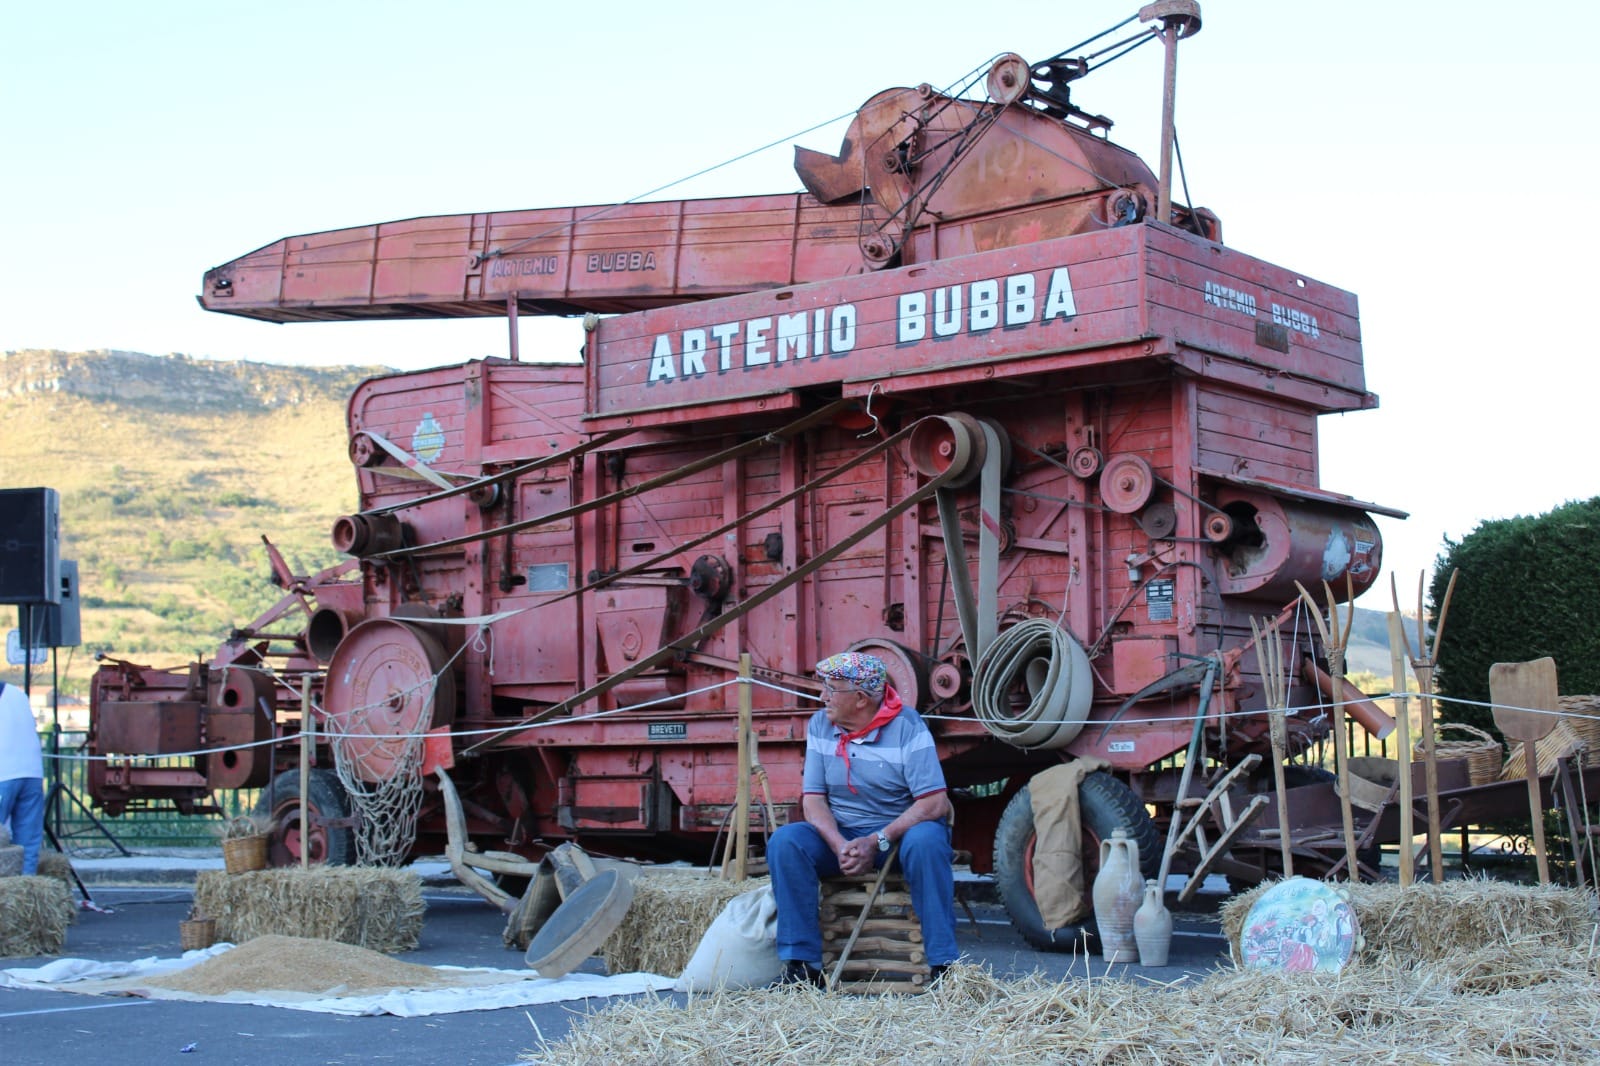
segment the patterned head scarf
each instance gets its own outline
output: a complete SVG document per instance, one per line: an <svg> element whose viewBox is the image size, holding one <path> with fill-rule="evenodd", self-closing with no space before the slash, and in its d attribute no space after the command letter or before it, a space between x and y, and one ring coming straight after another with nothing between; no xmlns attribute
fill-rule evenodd
<svg viewBox="0 0 1600 1066"><path fill-rule="evenodd" d="M826 681L849 684L873 696L879 696L884 693L888 680L886 667L882 660L873 655L855 652L844 652L829 657L816 664L815 669L818 676Z"/></svg>

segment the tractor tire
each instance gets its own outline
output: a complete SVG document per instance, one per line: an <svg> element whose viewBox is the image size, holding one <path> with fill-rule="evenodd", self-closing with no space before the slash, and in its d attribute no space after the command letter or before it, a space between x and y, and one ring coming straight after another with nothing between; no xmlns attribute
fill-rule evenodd
<svg viewBox="0 0 1600 1066"><path fill-rule="evenodd" d="M356 851L353 830L350 826L327 827L326 821L348 819L350 812L348 797L337 776L326 769L311 769L308 776L308 808L313 817L313 827L308 835L302 831L299 769L286 771L276 776L260 794L255 811L257 817L269 823L268 864L273 867L299 866L303 849L308 848L312 865L349 865L355 863Z"/></svg>
<svg viewBox="0 0 1600 1066"><path fill-rule="evenodd" d="M996 830L993 875L998 892L1014 927L1033 948L1048 951L1069 951L1077 944L1083 927L1077 926L1049 929L1044 926L1033 891L1033 853L1035 833L1029 788L1023 787L1007 805ZM1099 867L1100 842L1120 826L1138 846L1142 876L1152 879L1159 873L1162 845L1148 812L1128 786L1102 770L1085 776L1079 790L1085 877L1084 893L1088 894Z"/></svg>

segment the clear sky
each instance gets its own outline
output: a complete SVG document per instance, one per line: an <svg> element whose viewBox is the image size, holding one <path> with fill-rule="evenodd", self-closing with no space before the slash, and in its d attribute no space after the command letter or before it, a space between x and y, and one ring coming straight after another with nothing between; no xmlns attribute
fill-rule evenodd
<svg viewBox="0 0 1600 1066"><path fill-rule="evenodd" d="M71 3L11 3L0 16L0 348L103 348L279 362L433 366L505 351L503 323L265 324L202 312L194 301L203 270L284 236L410 216L621 201L774 140L784 146L655 198L794 191L789 135L853 110L875 91L897 85L948 84L1006 50L1039 60L1136 13L1134 0L993 4L940 0L905 6L820 0L798 5L731 3L305 2L235 5L179 0ZM1359 294L1369 388L1381 395L1380 410L1322 419L1323 485L1412 512L1409 522L1381 519L1388 566L1410 592L1447 537L1461 538L1483 519L1529 514L1600 493L1594 413L1597 213L1581 198L1597 162L1591 37L1567 4L1206 1L1203 31L1181 47L1177 120L1192 199L1220 214L1228 245ZM1152 45L1078 83L1074 100L1117 121L1112 137L1156 166L1160 50ZM570 354L579 342L570 322L524 329L524 358ZM837 151L840 125L800 138L808 147Z"/></svg>

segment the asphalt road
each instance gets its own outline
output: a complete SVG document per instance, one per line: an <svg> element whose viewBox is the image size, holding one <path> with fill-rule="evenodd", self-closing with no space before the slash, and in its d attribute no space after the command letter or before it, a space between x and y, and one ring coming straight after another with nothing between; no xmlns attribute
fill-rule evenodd
<svg viewBox="0 0 1600 1066"><path fill-rule="evenodd" d="M469 1012L411 1019L388 1016L353 1018L268 1007L85 996L72 993L0 989L0 1060L8 1066L58 1066L65 1063L172 1063L176 1066L199 1066L203 1062L258 1065L443 1062L458 1066L513 1064L540 1039L559 1040L577 1016L606 1007L608 999ZM90 886L96 902L116 913L80 912L62 955L109 962L178 955L178 923L187 915L191 894L188 884L137 887ZM500 913L463 890L431 888L425 892L428 908L419 948L395 957L412 963L521 968L521 955L502 946ZM995 907L977 904L977 924L963 915L957 934L967 960L988 965L996 974L1019 976L1038 971L1057 977L1106 974L1107 967L1098 960L1030 950ZM1169 966L1155 970L1116 965L1111 971L1165 981L1212 969L1225 961L1226 950L1213 913L1175 914L1176 929ZM5 959L0 969L41 965L49 959ZM582 969L603 974L603 961L593 957Z"/></svg>

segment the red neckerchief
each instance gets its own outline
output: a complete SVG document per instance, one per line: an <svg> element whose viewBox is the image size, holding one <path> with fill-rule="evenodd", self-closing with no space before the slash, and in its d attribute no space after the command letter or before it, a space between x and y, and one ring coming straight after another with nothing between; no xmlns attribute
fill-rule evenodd
<svg viewBox="0 0 1600 1066"><path fill-rule="evenodd" d="M849 746L850 742L884 726L897 716L904 706L896 691L890 686L886 686L882 704L870 722L859 730L841 734L837 741L836 755L844 760L846 776L846 785L852 793L858 792L850 783L850 765Z"/></svg>

